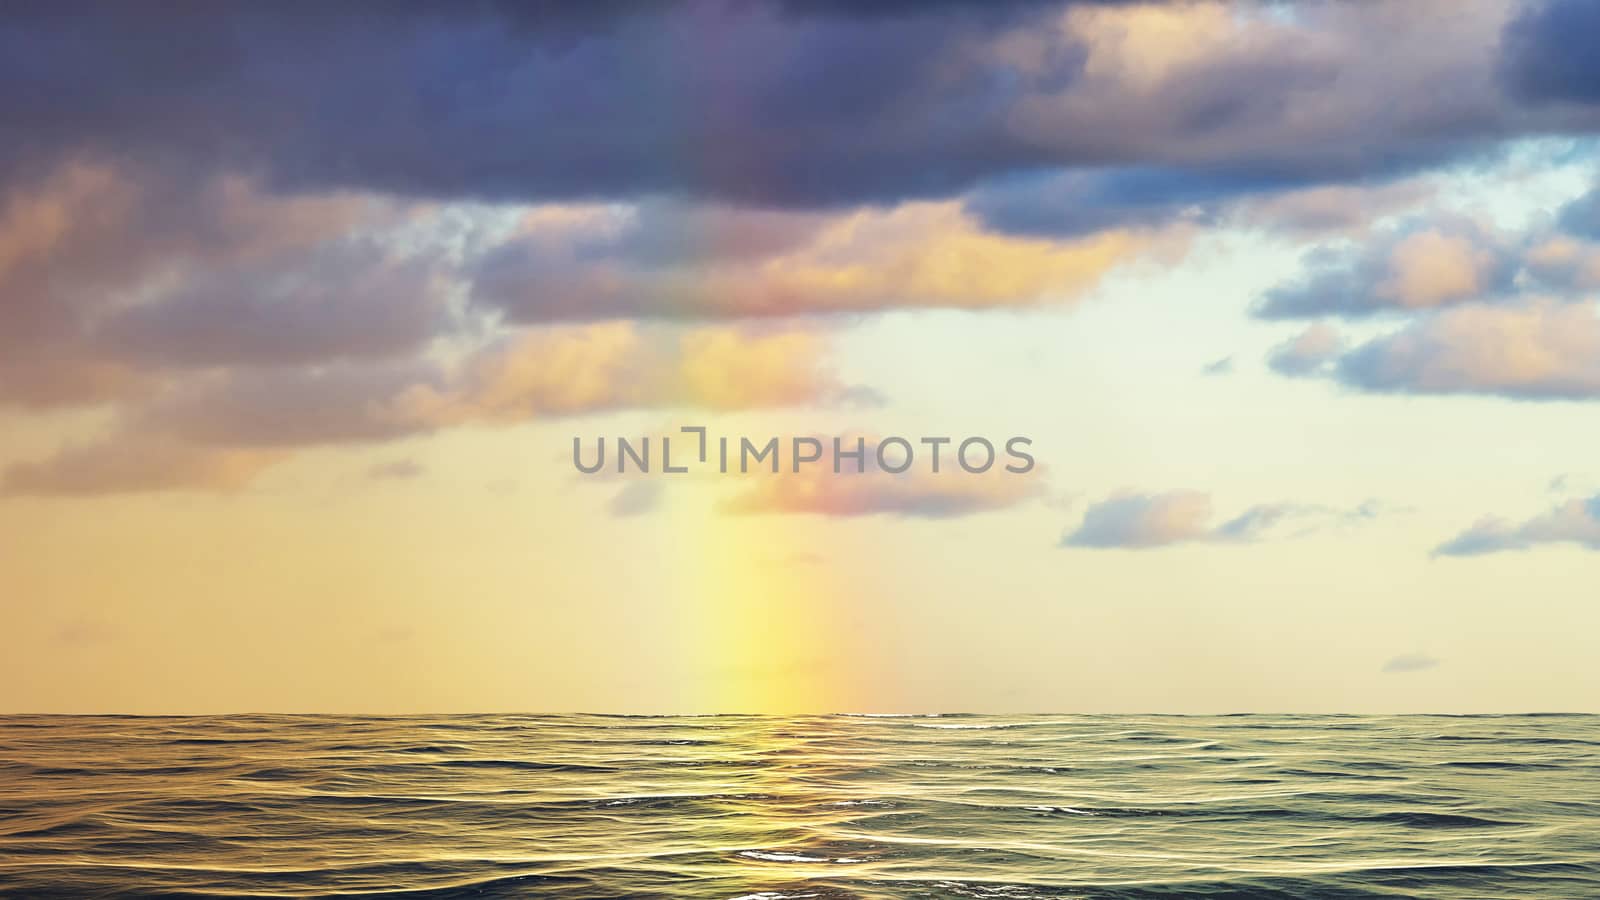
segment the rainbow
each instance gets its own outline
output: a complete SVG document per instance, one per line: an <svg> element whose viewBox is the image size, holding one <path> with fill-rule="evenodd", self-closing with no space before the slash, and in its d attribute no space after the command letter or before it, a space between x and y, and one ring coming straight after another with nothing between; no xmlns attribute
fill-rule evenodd
<svg viewBox="0 0 1600 900"><path fill-rule="evenodd" d="M816 713L841 711L851 707L858 684L856 659L847 635L837 627L839 609L848 600L827 562L800 557L800 550L816 551L814 535L803 534L802 523L789 516L733 516L720 512L704 491L689 491L673 498L662 522L677 534L674 570L668 590L678 632L674 637L680 673L675 702L684 711L738 713Z"/></svg>

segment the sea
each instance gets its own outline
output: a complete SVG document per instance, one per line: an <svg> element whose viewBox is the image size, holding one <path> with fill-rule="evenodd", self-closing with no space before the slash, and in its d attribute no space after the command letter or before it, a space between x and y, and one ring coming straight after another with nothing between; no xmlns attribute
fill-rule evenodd
<svg viewBox="0 0 1600 900"><path fill-rule="evenodd" d="M0 716L0 896L25 898L230 897L714 898L721 900L929 898L1600 898L1600 716L1554 715L1489 716L868 715L652 717L554 715L106 717Z"/></svg>

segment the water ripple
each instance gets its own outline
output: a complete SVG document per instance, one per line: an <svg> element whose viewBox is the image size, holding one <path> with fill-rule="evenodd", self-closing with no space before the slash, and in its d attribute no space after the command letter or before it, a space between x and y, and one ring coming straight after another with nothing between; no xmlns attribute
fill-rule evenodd
<svg viewBox="0 0 1600 900"><path fill-rule="evenodd" d="M1600 897L1600 716L1382 717L1312 716L877 716L749 717L443 716L398 718L259 716L193 718L0 717L0 895L20 897L389 896L411 897L714 898L718 900L946 898L1130 900L1159 897L1363 898Z"/></svg>

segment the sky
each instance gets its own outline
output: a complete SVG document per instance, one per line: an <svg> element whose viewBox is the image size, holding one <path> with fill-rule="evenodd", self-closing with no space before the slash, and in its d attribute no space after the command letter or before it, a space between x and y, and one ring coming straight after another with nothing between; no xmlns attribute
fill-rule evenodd
<svg viewBox="0 0 1600 900"><path fill-rule="evenodd" d="M1600 466L1600 148L1600 5L1580 0L1375 0L1366 3L641 0L578 4L196 5L160 17L112 3L23 4L0 31L0 712L118 713L343 712L1600 712ZM782 472L578 472L572 449L672 435L675 463L694 446L686 427L783 446ZM794 437L917 447L907 472L789 468ZM1002 452L990 471L930 470L921 437L985 438ZM1031 471L1003 471L1010 438L1027 437Z"/></svg>

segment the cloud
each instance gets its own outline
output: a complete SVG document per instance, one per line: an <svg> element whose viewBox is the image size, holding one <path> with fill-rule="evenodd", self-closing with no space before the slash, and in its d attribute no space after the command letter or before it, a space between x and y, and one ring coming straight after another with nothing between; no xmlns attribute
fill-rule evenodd
<svg viewBox="0 0 1600 900"><path fill-rule="evenodd" d="M1104 151L1097 160L1166 159L1194 168L1213 167L1251 172L1252 181L1277 177L1289 185L1401 172L1461 151L1472 135L1491 121L1510 126L1518 114L1501 104L1490 73L1506 4L1491 3L1463 6L1419 1L1406 4L1301 4L1287 17L1270 8L1225 3L1149 4L1122 10L1082 10L1067 22L1086 50L1082 74L1059 89L1023 98L1015 116L1025 134L1060 139L1073 127L1080 143L1099 143ZM1159 152L1144 142L1159 133L1168 144ZM1383 139L1371 140L1372 128L1391 129ZM1459 13L1447 22L1439 15L1448 9ZM1446 84L1464 90L1447 98ZM1155 152L1129 154L1130 145ZM1421 139L1398 139L1403 132Z"/></svg>
<svg viewBox="0 0 1600 900"><path fill-rule="evenodd" d="M1435 668L1441 664L1439 660L1423 653L1409 653L1396 656L1386 661L1380 670L1385 673L1409 673L1423 671Z"/></svg>
<svg viewBox="0 0 1600 900"><path fill-rule="evenodd" d="M1585 292L1600 288L1600 247L1591 242L1577 239L1567 234L1558 234L1540 239L1526 250L1523 261L1528 277L1542 288L1567 293Z"/></svg>
<svg viewBox="0 0 1600 900"><path fill-rule="evenodd" d="M1250 507L1237 516L1218 525L1211 533L1214 538L1222 540L1247 541L1257 539L1276 526L1293 518L1304 516L1318 512L1313 508L1302 504L1290 503L1270 503Z"/></svg>
<svg viewBox="0 0 1600 900"><path fill-rule="evenodd" d="M172 490L232 491L240 489L262 471L283 458L283 454L265 450L230 450L194 446L168 439L142 437L70 447L45 460L11 465L0 479L0 492L12 495L55 495L78 496Z"/></svg>
<svg viewBox="0 0 1600 900"><path fill-rule="evenodd" d="M396 459L371 465L367 470L367 476L373 480L408 480L417 478L424 474L426 470L424 466L411 459Z"/></svg>
<svg viewBox="0 0 1600 900"><path fill-rule="evenodd" d="M1057 237L1077 237L1115 228L1163 226L1180 222L1209 224L1218 220L1225 202L1295 186L1297 182L1244 169L1193 170L1138 167L1106 171L1099 169L1025 174L992 181L970 194L966 207L990 227L1005 233Z"/></svg>
<svg viewBox="0 0 1600 900"><path fill-rule="evenodd" d="M1463 307L1425 317L1398 331L1373 339L1346 353L1337 362L1332 375L1346 385L1371 392L1430 394L1478 394L1530 400L1586 399L1600 396L1600 323L1593 303L1562 304L1546 301L1535 301L1516 307Z"/></svg>
<svg viewBox="0 0 1600 900"><path fill-rule="evenodd" d="M1282 230L1314 236L1334 236L1339 232L1364 231L1375 222L1402 211L1421 206L1436 193L1426 176L1407 179L1359 183L1318 185L1248 198L1237 206L1231 221L1240 225Z"/></svg>
<svg viewBox="0 0 1600 900"><path fill-rule="evenodd" d="M1309 271L1296 282L1271 290L1255 311L1259 317L1271 319L1306 318L1325 316L1363 317L1378 313L1423 310L1488 299L1509 290L1518 267L1517 252L1507 241L1463 220L1399 229L1377 241L1344 250L1324 248L1313 254Z"/></svg>
<svg viewBox="0 0 1600 900"><path fill-rule="evenodd" d="M1230 374L1234 371L1235 363L1232 356L1218 358L1208 363L1202 367L1202 374L1210 376L1217 376Z"/></svg>
<svg viewBox="0 0 1600 900"><path fill-rule="evenodd" d="M226 371L180 384L128 415L123 427L131 435L152 434L168 435L196 445L243 448L274 447L280 448L382 442L433 430L440 425L409 401L413 393L443 382L447 375L435 365L407 362L375 366L343 364L311 369L294 368L249 372Z"/></svg>
<svg viewBox="0 0 1600 900"><path fill-rule="evenodd" d="M418 386L403 401L419 419L437 424L518 422L541 416L559 416L620 409L679 407L731 410L822 404L840 401L858 390L838 383L826 365L827 343L823 335L812 331L715 327L680 329L645 328L626 322L531 332L485 348L468 358L447 384Z"/></svg>
<svg viewBox="0 0 1600 900"><path fill-rule="evenodd" d="M1311 237L1362 229L1384 216L1417 206L1431 194L1420 178L1405 178L1411 167L1355 179L1343 172L1281 172L1249 165L1221 164L1201 166L1149 166L1099 167L993 177L966 195L966 206L985 226L1003 233L1040 237L1073 238L1113 229L1157 229L1179 225L1274 228Z"/></svg>
<svg viewBox="0 0 1600 900"><path fill-rule="evenodd" d="M93 341L112 357L149 367L258 366L309 364L409 356L445 330L445 282L434 261L399 256L377 247L342 241L287 258L271 257L247 267L199 272L159 300L125 307L105 316L93 333Z"/></svg>
<svg viewBox="0 0 1600 900"><path fill-rule="evenodd" d="M1580 238L1600 242L1600 186L1567 203L1558 214L1558 222L1563 230Z"/></svg>
<svg viewBox="0 0 1600 900"><path fill-rule="evenodd" d="M1588 399L1600 392L1600 325L1591 293L1600 286L1600 241L1591 239L1599 192L1589 191L1515 236L1489 232L1465 220L1448 218L1430 225L1408 224L1379 240L1353 249L1316 251L1308 273L1296 282L1270 291L1255 312L1266 319L1329 315L1349 318L1384 313L1407 315L1407 324L1348 349L1321 323L1273 351L1271 368L1290 377L1328 377L1362 391L1385 393L1492 395L1520 399Z"/></svg>
<svg viewBox="0 0 1600 900"><path fill-rule="evenodd" d="M37 411L138 398L149 394L157 385L157 379L126 364L96 359L77 349L52 347L47 344L6 350L0 358L0 407L8 406Z"/></svg>
<svg viewBox="0 0 1600 900"><path fill-rule="evenodd" d="M1150 240L1115 231L1071 241L1008 237L987 232L955 203L921 203L886 209L871 208L787 228L773 218L786 218L771 212L720 212L718 232L742 235L743 247L718 249L716 234L694 236L707 242L709 252L661 257L653 245L641 249L641 234L680 233L680 225L661 223L640 212L597 211L554 217L540 210L523 230L475 261L469 274L474 302L505 313L515 322L537 323L623 319L744 318L867 312L907 307L979 309L1033 305L1080 295L1114 267L1149 247ZM750 217L782 238L758 239L739 223Z"/></svg>
<svg viewBox="0 0 1600 900"><path fill-rule="evenodd" d="M1575 300L1600 287L1600 190L1593 190L1561 206L1554 216L1541 216L1520 235L1501 233L1455 215L1445 215L1431 222L1414 219L1388 229L1375 239L1322 246L1307 256L1307 266L1299 278L1268 291L1255 308L1256 316L1272 320L1331 316L1358 318L1381 314L1408 315L1467 305L1508 304L1539 295Z"/></svg>
<svg viewBox="0 0 1600 900"><path fill-rule="evenodd" d="M1521 522L1513 522L1499 517L1486 517L1435 549L1434 555L1462 557L1531 549L1537 546L1555 544L1573 544L1592 550L1600 550L1600 494L1590 498L1569 500L1543 514Z"/></svg>
<svg viewBox="0 0 1600 900"><path fill-rule="evenodd" d="M1194 225L1231 222L1310 230L1356 227L1363 206L1385 211L1412 201L1418 171L1450 160L1479 159L1510 136L1591 127L1572 109L1521 109L1495 80L1503 4L1311 4L1293 11L1219 3L837 3L664 1L624 4L407 4L374 32L366 6L325 13L187 8L161 22L109 5L30 6L0 24L1 117L16 135L0 152L0 404L30 408L98 404L112 424L104 441L10 470L19 484L228 486L246 457L326 444L376 443L433 431L638 408L741 409L883 401L831 371L824 330L857 315L900 309L1012 309L1074 301L1125 262L1186 249ZM1373 289L1407 308L1446 306L1500 272L1479 267L1476 243L1441 226L1394 238ZM1574 205L1568 245L1542 247L1538 272L1581 286L1594 270ZM841 506L893 507L897 486ZM122 445L140 447L141 467L114 461Z"/></svg>
<svg viewBox="0 0 1600 900"><path fill-rule="evenodd" d="M812 514L840 518L879 515L918 518L951 518L1016 506L1043 496L1044 482L1040 468L1022 474L1005 470L1008 464L1021 465L1005 453L1004 442L991 442L996 452L994 464L982 473L965 471L954 458L959 442L939 444L940 471L932 471L932 456L936 447L912 440L912 467L901 473L888 472L876 463L880 440L857 436L838 437L843 450L864 449L864 471L858 471L856 462L840 460L841 472L833 472L833 438L818 437L823 455L820 461L803 466L797 473L791 469L742 476L749 484L722 505L724 511L735 514ZM885 444L885 456L891 465L902 458L903 447ZM969 460L976 468L985 457L980 447L973 445Z"/></svg>
<svg viewBox="0 0 1600 900"><path fill-rule="evenodd" d="M843 392L823 363L828 346L820 335L808 332L725 329L646 329L625 323L525 332L479 349L454 366L407 362L380 366L346 365L224 374L175 389L139 412L133 420L138 430L169 433L197 443L236 446L296 446L384 441L452 426L505 424L623 409L675 407L731 410L827 403Z"/></svg>
<svg viewBox="0 0 1600 900"><path fill-rule="evenodd" d="M415 361L216 371L182 380L128 411L99 443L69 449L46 461L17 463L7 470L5 483L11 491L77 493L183 488L233 489L290 451L311 446L377 444L447 428L501 425L624 409L689 408L725 411L849 402L861 389L839 384L826 364L827 341L816 332L772 329L702 328L643 328L626 322L527 332L478 349L454 365Z"/></svg>
<svg viewBox="0 0 1600 900"><path fill-rule="evenodd" d="M608 513L617 518L641 516L654 511L660 506L663 495L663 488L660 483L640 480L623 485L607 504Z"/></svg>
<svg viewBox="0 0 1600 900"><path fill-rule="evenodd" d="M1309 327L1298 336L1278 345L1268 356L1268 366L1274 371L1289 377L1305 377L1319 374L1337 356L1344 345L1343 340L1337 329L1326 323L1319 322Z"/></svg>
<svg viewBox="0 0 1600 900"><path fill-rule="evenodd" d="M1212 509L1208 494L1192 491L1177 491L1161 494L1127 494L1091 504L1080 527L1064 536L1062 546L1097 548L1150 548L1208 538Z"/></svg>
<svg viewBox="0 0 1600 900"><path fill-rule="evenodd" d="M1286 502L1258 504L1219 524L1213 524L1213 507L1208 493L1182 490L1162 493L1123 492L1089 506L1079 527L1068 531L1061 539L1062 547L1105 549L1116 548L1145 549L1197 542L1250 543L1274 535L1286 522L1301 522L1300 536L1333 525L1362 521L1378 515L1378 508L1370 501L1354 510L1338 510L1323 506Z"/></svg>
<svg viewBox="0 0 1600 900"><path fill-rule="evenodd" d="M276 198L241 176L188 180L77 161L56 165L0 194L0 377L0 403L34 407L91 403L134 397L159 380L163 366L194 356L267 341L302 360L329 346L324 331L338 327L347 304L318 307L349 285L349 274L370 260L347 260L344 281L291 305L218 303L200 309L202 300L223 299L249 288L270 266L280 266L373 219L371 203L347 196ZM399 303L378 308L374 298L361 316L347 316L340 337L370 348L375 335L393 340L394 322L410 322ZM317 281L331 273L326 268L307 272L304 281ZM416 330L404 336L414 343L423 337Z"/></svg>

